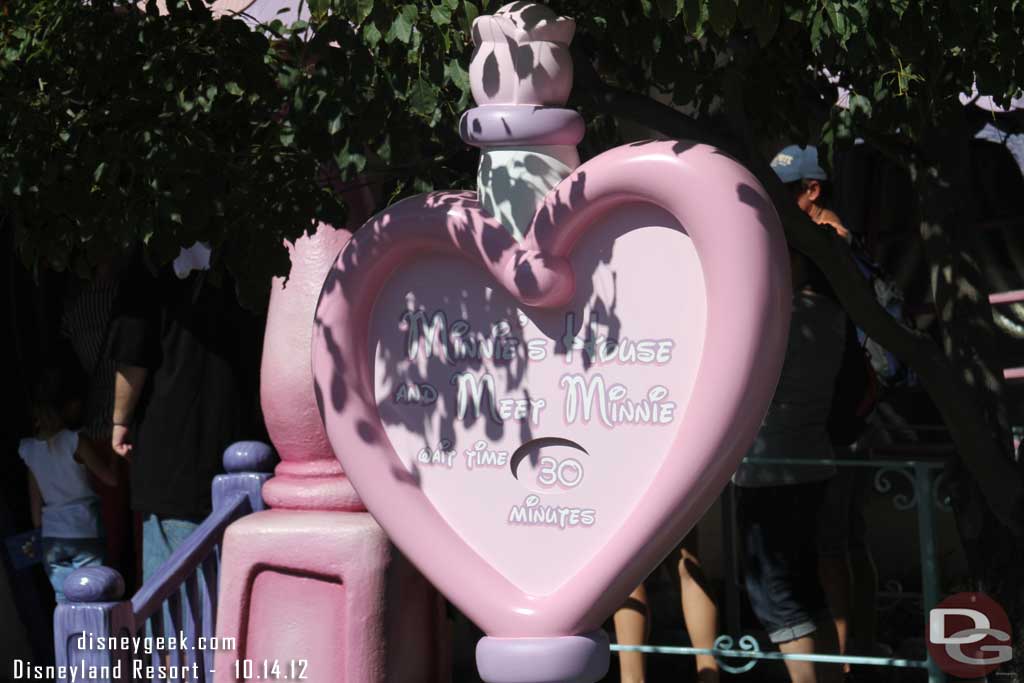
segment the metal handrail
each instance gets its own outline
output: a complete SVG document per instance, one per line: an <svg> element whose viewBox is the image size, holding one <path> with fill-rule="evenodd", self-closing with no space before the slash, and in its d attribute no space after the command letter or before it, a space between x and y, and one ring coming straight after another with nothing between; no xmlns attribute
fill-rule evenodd
<svg viewBox="0 0 1024 683"><path fill-rule="evenodd" d="M875 488L883 493L889 492L893 486L882 476L899 472L906 476L913 489L912 497L900 494L893 501L898 510L918 509L918 524L922 578L922 600L925 614L940 601L937 558L935 542L935 521L933 505L945 510L950 509L935 494L941 473L933 480L932 475L945 467L941 461L908 459L811 459L786 458L745 458L743 463L756 465L827 466L879 469L875 479ZM733 636L724 634L715 639L714 648L650 645L612 645L611 650L674 655L713 655L724 671L734 674L749 672L761 660L786 660L927 670L929 683L944 683L946 676L929 656L922 660L899 658L825 654L820 653L802 654L761 651L758 640L747 633L739 638L740 649L735 649ZM731 511L727 511L726 533L733 534ZM746 663L738 666L727 663L726 659L747 659ZM729 549L735 546L730 540L724 545Z"/></svg>
<svg viewBox="0 0 1024 683"><path fill-rule="evenodd" d="M724 649L718 648L698 648L682 646L612 645L612 650L638 652L649 654L698 655L711 655L717 659L728 658L741 658L757 660L787 660L826 663L866 665L888 667L928 669L928 661L898 658L840 655L785 653L768 651Z"/></svg>

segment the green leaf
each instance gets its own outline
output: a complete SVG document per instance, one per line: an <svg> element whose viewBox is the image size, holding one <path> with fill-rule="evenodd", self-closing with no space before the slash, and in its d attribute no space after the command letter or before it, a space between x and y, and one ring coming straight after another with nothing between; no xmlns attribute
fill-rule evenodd
<svg viewBox="0 0 1024 683"><path fill-rule="evenodd" d="M374 4L374 0L356 0L356 8L355 17L356 23L361 24L369 17L373 10Z"/></svg>
<svg viewBox="0 0 1024 683"><path fill-rule="evenodd" d="M445 66L445 77L451 81L461 92L468 92L471 88L468 73L462 65L460 59L456 58L452 58L449 63Z"/></svg>
<svg viewBox="0 0 1024 683"><path fill-rule="evenodd" d="M728 35L736 22L737 12L736 0L710 0L709 5L709 21L713 30L720 36L724 37Z"/></svg>
<svg viewBox="0 0 1024 683"><path fill-rule="evenodd" d="M451 23L451 9L445 5L434 5L431 10L430 15L432 21L439 26L445 26Z"/></svg>
<svg viewBox="0 0 1024 683"><path fill-rule="evenodd" d="M415 5L403 5L393 22L387 36L386 40L389 42L396 38L403 43L408 44L412 34L413 27L418 17L418 11Z"/></svg>
<svg viewBox="0 0 1024 683"><path fill-rule="evenodd" d="M849 100L848 110L853 114L858 114L869 118L871 114L871 101L865 97L851 92Z"/></svg>
<svg viewBox="0 0 1024 683"><path fill-rule="evenodd" d="M411 111L419 115L428 116L432 114L437 107L438 96L437 89L423 78L417 78L408 92L408 100Z"/></svg>
<svg viewBox="0 0 1024 683"><path fill-rule="evenodd" d="M687 32L695 38L701 38L704 34L705 26L708 16L708 9L706 0L683 0L683 10L684 22Z"/></svg>
<svg viewBox="0 0 1024 683"><path fill-rule="evenodd" d="M366 43L372 47L376 47L382 36L375 23L371 21L367 23L363 26L363 36Z"/></svg>
<svg viewBox="0 0 1024 683"><path fill-rule="evenodd" d="M344 114L340 113L330 120L328 128L328 133L333 136L342 128L343 115Z"/></svg>
<svg viewBox="0 0 1024 683"><path fill-rule="evenodd" d="M811 23L810 32L810 40L812 49L817 53L821 52L823 40L831 34L828 21L825 17L826 12L823 10L815 13Z"/></svg>
<svg viewBox="0 0 1024 683"><path fill-rule="evenodd" d="M338 167L343 171L350 171L349 176L352 172L357 173L361 172L365 167L366 159L364 155L357 153L351 152L349 141L345 144L334 156L334 160Z"/></svg>
<svg viewBox="0 0 1024 683"><path fill-rule="evenodd" d="M845 7L848 10L852 10L852 12L847 12L848 18L853 17L854 12L857 14L862 25L866 25L870 17L870 11L868 5L868 0L847 0ZM853 25L852 30L855 34L858 30L858 26ZM900 16L902 16L902 12L898 11Z"/></svg>
<svg viewBox="0 0 1024 683"><path fill-rule="evenodd" d="M817 5L815 4L794 3L787 6L786 18L792 22L799 24L804 24L809 12L815 12Z"/></svg>
<svg viewBox="0 0 1024 683"><path fill-rule="evenodd" d="M842 9L837 2L831 1L826 3L826 12L836 35L840 38L841 43L845 43L851 32L851 26L846 17Z"/></svg>
<svg viewBox="0 0 1024 683"><path fill-rule="evenodd" d="M230 94L234 96L242 96L244 93L243 89L234 81L230 81L225 84L225 90Z"/></svg>
<svg viewBox="0 0 1024 683"><path fill-rule="evenodd" d="M479 15L479 10L473 2L468 1L463 3L463 8L466 21L466 27L467 33L471 28L473 23Z"/></svg>

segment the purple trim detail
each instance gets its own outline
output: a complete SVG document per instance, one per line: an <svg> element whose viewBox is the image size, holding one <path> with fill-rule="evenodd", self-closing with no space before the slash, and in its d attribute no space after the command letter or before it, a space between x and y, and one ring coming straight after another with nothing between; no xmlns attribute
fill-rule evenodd
<svg viewBox="0 0 1024 683"><path fill-rule="evenodd" d="M131 680L131 650L92 647L95 638L134 634L131 606L127 601L106 602L58 604L53 616L55 657L58 672L66 672L66 676L56 676L56 683L69 683L72 679L70 666L78 672L75 680L81 680L88 667L111 667L100 671L111 670L111 677L99 676L88 679L97 683L112 683L116 681ZM113 667L120 664L120 677L116 678ZM83 643L81 637L84 633L87 637ZM79 644L86 644L85 648L79 648Z"/></svg>
<svg viewBox="0 0 1024 683"><path fill-rule="evenodd" d="M78 568L66 578L63 584L63 591L68 601L78 603L116 601L122 599L125 589L125 584L121 575L114 569L103 566Z"/></svg>
<svg viewBox="0 0 1024 683"><path fill-rule="evenodd" d="M217 475L214 479L212 486L212 500L214 511L219 511L225 504L231 504L237 493L244 493L249 499L252 512L268 509L262 497L262 486L273 476L269 474L246 472L236 473Z"/></svg>
<svg viewBox="0 0 1024 683"><path fill-rule="evenodd" d="M201 563L200 581L199 585L200 623L199 629L200 635L204 637L207 648L202 651L203 663L201 669L208 672L206 681L212 681L213 677L214 653L214 642L213 638L216 634L216 613L218 601L218 588L220 569L219 552L213 552Z"/></svg>
<svg viewBox="0 0 1024 683"><path fill-rule="evenodd" d="M476 652L477 665L481 678L488 683L595 683L603 678L608 670L610 654L608 636L602 629L585 635L547 638L507 638L485 637L479 641Z"/></svg>
<svg viewBox="0 0 1024 683"><path fill-rule="evenodd" d="M269 444L258 441L241 441L232 444L224 451L222 460L225 470L230 473L241 472L252 472L267 473L272 472L279 459L273 449Z"/></svg>
<svg viewBox="0 0 1024 683"><path fill-rule="evenodd" d="M459 123L460 135L467 144L479 147L497 147L519 145L577 145L583 138L585 131L585 122L578 112L566 109L528 105L487 105L471 109L464 113Z"/></svg>

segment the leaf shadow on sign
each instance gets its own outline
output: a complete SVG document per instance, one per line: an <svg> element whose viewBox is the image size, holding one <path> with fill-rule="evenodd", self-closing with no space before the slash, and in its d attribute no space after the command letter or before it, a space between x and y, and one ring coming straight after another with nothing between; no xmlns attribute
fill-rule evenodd
<svg viewBox="0 0 1024 683"><path fill-rule="evenodd" d="M391 308L374 314L391 333L375 335L358 360L344 359L330 322L316 318L317 334L322 334L336 370L326 406L322 387L316 386L318 405L336 414L351 409L349 398L354 386L333 386L341 375L369 371L370 387L375 377L380 390L372 399L394 396L403 386L430 385L437 389L437 397L412 411L385 399L375 403L380 421L362 422L357 434L364 443L388 442L387 429L396 426L420 437L421 448L458 450L459 423L470 429L480 421L490 440L506 439L506 429L518 429L518 444L559 434L540 433L528 420L496 420L489 417L498 397L532 398L526 377L530 361L523 343L485 363L479 348L494 349L493 323L509 322L512 336L520 337L517 310L521 307L548 342L549 355L565 355L567 339L579 338L586 347L597 342L596 333L583 313L585 307L598 316L601 326L600 336L614 341L628 335L618 312L620 274L611 264L617 240L634 230L656 224L686 232L669 214L638 224L627 218L632 205L626 201L614 210L623 212L616 223L586 233L570 254L577 285L573 303L557 311L540 311L522 306L490 280L490 275L458 252L478 253L485 262L499 263L509 250L518 248L503 227L479 215L474 193L438 193L406 200L417 202L417 218L448 232L449 247L420 246L411 262L411 278L399 282L401 291L380 294L376 301ZM341 287L346 299L355 295L344 288L344 270L355 269L357 258L384 259L397 264L390 250L398 248L387 212L367 224L359 235L365 246L357 251L345 250L325 281L324 294ZM579 174L562 189L563 201L547 208L548 215L532 224L551 230L586 203L586 173ZM481 373L490 367L495 382L480 386L480 415L470 408L460 421L452 376L461 372ZM408 357L410 315L418 314L421 332L416 353L423 357L412 363ZM407 469L397 468L394 476L411 485L421 486L421 470L414 463ZM465 320L462 332L463 351L456 353L452 343L452 326ZM385 277L391 287L402 278L406 265ZM570 330L566 330L566 310L576 311ZM524 262L521 269L528 278L535 263ZM583 371L591 371L592 363L584 353ZM480 269L477 276L465 276L466 269ZM559 410L557 402L550 402L546 411ZM424 355L428 340L433 344L432 352ZM595 281L605 283L596 290Z"/></svg>
<svg viewBox="0 0 1024 683"><path fill-rule="evenodd" d="M471 288L457 284L467 275L472 277L472 269L455 257L439 256L413 266L407 275L397 275L393 285L378 301L378 306L387 305L388 309L373 327L381 333L372 332L367 362L375 364L379 391L378 411L384 426L399 426L421 437L421 446L429 451L453 449L457 444L456 421L470 429L481 419L488 439L498 441L504 437L506 423L489 417L499 410L498 395L507 396L519 390L526 373L527 356L523 345L510 345L501 340L517 336L517 311L511 298L486 288L483 274ZM479 389L479 412L467 403L463 419L459 420L456 387L462 373L470 373L474 378L491 377L473 385ZM424 395L423 387L431 387L437 393L427 404L416 404L409 396ZM429 272L427 264L432 262L437 271L429 281L419 283ZM508 325L509 334L496 334L494 325ZM416 274L415 292L406 288ZM406 404L396 400L400 392L405 392Z"/></svg>
<svg viewBox="0 0 1024 683"><path fill-rule="evenodd" d="M505 8L500 17L484 15L473 23L472 32L474 47L471 62L476 64L481 50L488 50L480 71L480 86L487 98L496 98L502 89L502 67L499 62L498 51L505 49L519 83L529 82L533 92L548 92L556 80L547 67L545 58L551 52L539 46L540 54L535 54L535 48L530 44L538 41L529 33L544 21L553 19L551 10L533 3L517 2ZM511 102L520 103L519 92L512 91ZM511 22L517 30L510 34L507 22ZM505 45L501 45L497 35L503 36ZM506 71L505 75L512 78L513 74Z"/></svg>
<svg viewBox="0 0 1024 683"><path fill-rule="evenodd" d="M529 230L534 217L536 197L542 197L562 180L566 167L560 162L552 163L551 157L528 153L517 157L503 158L497 166L491 154L482 154L478 170L478 177L481 184L489 189L479 199L483 209L507 225L511 225L525 235ZM494 198L501 198L500 205Z"/></svg>
<svg viewBox="0 0 1024 683"><path fill-rule="evenodd" d="M757 212L758 222L765 229L779 220L778 215L774 206L769 199L764 196L763 192L748 184L742 183L737 186L737 199L742 203L752 207Z"/></svg>
<svg viewBox="0 0 1024 683"><path fill-rule="evenodd" d="M505 429L517 429L520 444L535 438L530 420L492 420L498 396L533 400L528 387L524 386L529 361L523 342L495 353L497 336L520 337L518 301L495 285L489 289L490 276L481 270L467 282L459 280L466 268L481 268L458 253L478 254L485 262L497 263L518 246L503 226L480 217L473 193L438 193L417 198L417 218L447 230L451 243L448 249L420 249L420 263L436 262L434 269L420 270L397 299L402 306L384 314L393 333L379 335L374 342L375 348L366 348L367 358L346 359L338 341L343 331L332 327L332 321L314 317L315 333L322 338L334 368L328 392L316 382L314 389L320 410L336 414L351 409L351 380L361 364L378 362L372 355L379 354L378 383L384 388L381 395L393 396L403 387L429 384L437 389L437 398L416 410L398 410L390 400L378 404L381 426L360 423L357 436L367 444L386 437L379 427L399 426L422 437L421 445L429 451L456 443L457 421L469 428L482 419L487 437L496 441L505 438ZM361 249L345 249L325 279L322 297L340 290L348 300L355 294L344 287L346 273L357 270L359 258L390 258L390 250L400 246L392 230L391 218L386 211L360 230ZM481 373L489 368L495 382L481 387L480 415L469 409L460 422L452 377L459 372ZM408 326L418 312L420 329L432 335L433 351L416 363L408 361ZM599 263L576 264L580 284L577 296L589 300L592 294L591 272ZM616 323L614 298L594 304L604 320ZM419 473L414 467L411 472L395 473L410 484L419 483ZM518 270L519 278L536 279L530 271L537 264L523 263ZM459 350L454 348L452 326L462 321ZM551 349L563 331L560 324L549 332ZM507 335L494 335L494 323L507 323ZM422 355L428 340L420 338L418 351ZM574 335L582 328L582 316L578 315ZM610 250L597 260L610 260ZM452 264L461 264L455 276ZM437 311L444 312L443 318L434 318Z"/></svg>
<svg viewBox="0 0 1024 683"><path fill-rule="evenodd" d="M518 444L533 441L535 428L528 419L502 421L492 417L498 397L534 400L526 381L530 361L517 322L522 309L528 326L535 326L542 334L531 333L530 338L544 340L549 356L557 357L566 353L565 336L582 336L583 346L592 347L597 331L583 314L585 307L600 320L604 337L619 338L622 324L617 312L618 273L608 270L603 275L604 289L595 291L595 272L611 263L615 239L641 226L624 225L602 233L602 244L587 244L587 237L572 256L577 283L575 299L565 308L543 311L523 306L495 284L488 290L490 275L456 254L414 274L408 274L396 284L398 291L380 298L390 307L403 300L405 309L384 315L383 326L391 326L392 334L373 334L368 362L376 363L378 383L386 388L376 395L394 397L403 387L424 384L439 388L436 400L425 406L406 407L385 399L378 402L378 412L385 427L397 426L420 437L420 445L428 451L453 449L461 456L458 440L459 425L470 429L481 419L488 438L494 441L506 438L506 429L519 429ZM495 383L480 386L480 412L469 409L461 418L451 377L462 372L480 373L490 369ZM487 328L502 321L509 324L512 336L520 340L509 357L488 360L471 350L494 339ZM450 359L460 355L451 345L441 345L442 339L452 340L452 327L461 323L482 335L453 364ZM409 361L409 328L398 328L400 321L416 314L419 333L415 335L417 363ZM573 326L567 330L565 314L571 309L574 313ZM560 410L558 402L545 397L549 410ZM584 353L583 371L588 371L592 364ZM534 466L540 452L529 453ZM431 352L424 357L429 337ZM476 228L486 234L486 226ZM473 286L463 286L472 279Z"/></svg>
<svg viewBox="0 0 1024 683"><path fill-rule="evenodd" d="M580 278L576 299L568 308L575 312L574 326L568 332L586 347L605 340L633 339L637 333L629 334L628 325L620 316L620 281L625 275L612 259L619 240L638 230L651 228L674 231L686 235L686 230L666 211L648 203L626 202L609 212L604 220L594 225L576 246L572 259L575 271ZM547 338L550 354L562 356L566 349L565 309L542 311L525 309L543 335L531 334L532 338ZM509 450L534 438L558 436L561 430L550 432L550 423L541 422L540 428L532 427L527 420L520 423L519 440L509 444ZM653 295L660 306L680 305L670 288ZM452 411L437 416L445 429L458 431L458 420L451 420ZM599 331L587 325L587 318L580 314L585 310L599 313L600 325ZM520 387L523 396L531 399L529 378L509 384ZM595 370L587 354L580 355L588 360L575 367L584 371ZM549 400L546 412L561 410L558 402ZM515 422L502 425L502 435L511 436L503 430L515 428ZM485 391L483 407L486 412L491 395ZM381 414L388 425L387 407L381 406ZM473 288L456 289L460 297ZM402 372L388 372L389 377L403 377ZM467 417L467 423L474 423L476 418L471 412ZM498 394L502 396L504 384L497 382ZM536 466L537 452L532 452L531 463ZM582 443L583 448L592 449L596 444ZM413 422L413 429L425 423ZM446 438L451 438L452 431L446 431ZM433 440L427 439L426 444L435 445ZM531 361L527 358L525 362L528 368ZM451 370L440 364L443 370Z"/></svg>

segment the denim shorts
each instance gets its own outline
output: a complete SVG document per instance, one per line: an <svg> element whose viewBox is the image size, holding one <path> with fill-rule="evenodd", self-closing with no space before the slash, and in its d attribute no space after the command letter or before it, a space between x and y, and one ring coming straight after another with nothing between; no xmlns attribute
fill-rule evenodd
<svg viewBox="0 0 1024 683"><path fill-rule="evenodd" d="M831 619L818 575L817 548L818 517L826 481L781 486L736 488L738 518L744 558L745 581L753 611L774 643L782 643L808 636L816 631L816 624Z"/></svg>
<svg viewBox="0 0 1024 683"><path fill-rule="evenodd" d="M100 538L59 538L43 537L42 541L44 561L47 575L55 592L56 602L60 604L66 602L63 590L63 583L73 571L81 567L98 566L103 564L105 545Z"/></svg>

